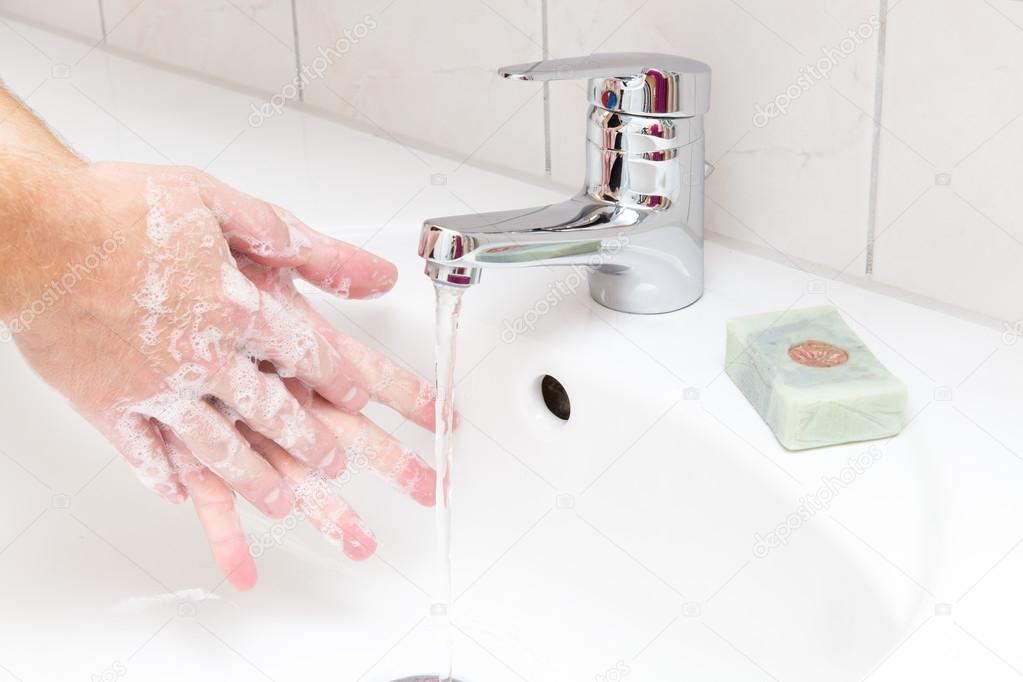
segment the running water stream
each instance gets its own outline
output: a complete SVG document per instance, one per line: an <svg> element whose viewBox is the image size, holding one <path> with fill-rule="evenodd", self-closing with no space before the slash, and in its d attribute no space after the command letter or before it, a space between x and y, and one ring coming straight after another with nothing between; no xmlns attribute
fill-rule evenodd
<svg viewBox="0 0 1023 682"><path fill-rule="evenodd" d="M457 333L461 308L462 288L435 282L436 296L436 377L437 393L435 419L435 464L437 476L436 498L437 586L433 613L439 635L437 669L439 682L452 682L453 639L450 619L452 603L451 532L451 479L453 464L454 379Z"/></svg>
<svg viewBox="0 0 1023 682"><path fill-rule="evenodd" d="M437 632L435 674L402 678L394 682L459 682L452 677L453 663L453 641L451 619L452 593L451 546L451 476L453 465L454 379L456 353L456 340L461 308L462 288L435 282L436 296L436 382L437 391L435 415L435 465L437 477L435 517L436 529L437 581L431 613L435 632Z"/></svg>

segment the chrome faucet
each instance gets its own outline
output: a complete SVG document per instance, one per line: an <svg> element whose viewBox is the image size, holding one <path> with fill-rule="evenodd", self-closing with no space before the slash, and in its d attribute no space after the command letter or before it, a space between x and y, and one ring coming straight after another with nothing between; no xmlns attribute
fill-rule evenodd
<svg viewBox="0 0 1023 682"><path fill-rule="evenodd" d="M424 221L418 253L426 259L426 274L437 282L464 287L477 283L484 268L553 265L588 265L591 297L608 308L631 313L665 313L691 305L703 294L703 218L705 163L703 116L709 109L710 68L701 62L677 56L647 53L610 53L502 67L498 73L505 78L519 80L588 79L589 105L586 139L586 176L582 191L564 202L532 208L436 218Z"/></svg>

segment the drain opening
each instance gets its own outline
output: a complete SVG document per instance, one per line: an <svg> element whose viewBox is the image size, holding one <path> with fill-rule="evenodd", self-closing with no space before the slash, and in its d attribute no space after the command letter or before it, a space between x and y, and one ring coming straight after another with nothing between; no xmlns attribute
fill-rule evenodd
<svg viewBox="0 0 1023 682"><path fill-rule="evenodd" d="M558 418L564 421L569 419L571 412L571 406L569 397L567 392L563 385L555 378L549 375L544 375L541 380L540 385L542 397L546 406L551 413Z"/></svg>

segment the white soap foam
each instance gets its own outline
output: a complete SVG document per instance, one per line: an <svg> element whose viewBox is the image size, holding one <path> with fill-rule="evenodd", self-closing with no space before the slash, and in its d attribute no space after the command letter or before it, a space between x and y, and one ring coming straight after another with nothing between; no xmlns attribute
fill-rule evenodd
<svg viewBox="0 0 1023 682"><path fill-rule="evenodd" d="M117 601L113 607L113 611L121 613L134 612L169 605L179 605L183 603L197 603L205 601L222 599L219 595L200 588L189 588L173 592L159 593L145 596L131 597Z"/></svg>
<svg viewBox="0 0 1023 682"><path fill-rule="evenodd" d="M221 268L221 285L225 295L231 302L250 312L256 312L260 306L260 293L257 287L236 267L229 263L222 263Z"/></svg>

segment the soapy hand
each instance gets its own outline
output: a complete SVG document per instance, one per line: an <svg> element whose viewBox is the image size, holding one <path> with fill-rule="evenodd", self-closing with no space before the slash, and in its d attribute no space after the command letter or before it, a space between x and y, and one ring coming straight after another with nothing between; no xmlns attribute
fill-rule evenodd
<svg viewBox="0 0 1023 682"><path fill-rule="evenodd" d="M58 199L32 202L20 226L18 261L30 265L0 281L6 311L44 310L31 316L9 315L12 334L28 362L113 443L147 486L174 503L191 497L218 564L237 588L246 589L255 583L255 567L235 509L235 492L272 518L298 511L354 559L366 558L376 549L373 535L327 480L343 473L349 461L358 456L421 504L433 505L435 477L428 464L357 412L370 400L385 404L422 426L433 428L433 388L380 354L337 331L293 287L296 276L342 298L368 298L388 291L397 274L390 262L314 232L284 210L241 193L194 169L106 163L76 166L30 178L36 197L53 192Z"/></svg>

